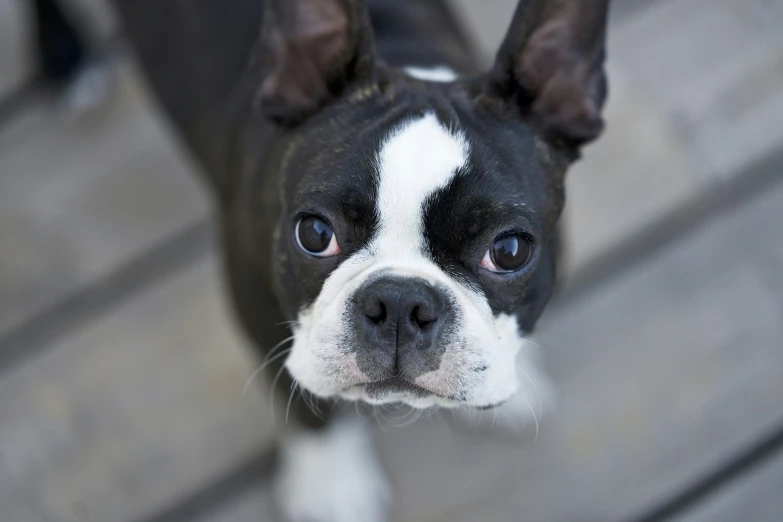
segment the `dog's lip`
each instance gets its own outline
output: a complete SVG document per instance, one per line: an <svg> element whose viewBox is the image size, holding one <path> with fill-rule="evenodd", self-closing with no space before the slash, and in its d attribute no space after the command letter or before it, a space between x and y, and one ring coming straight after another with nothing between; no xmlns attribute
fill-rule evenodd
<svg viewBox="0 0 783 522"><path fill-rule="evenodd" d="M348 388L363 388L366 393L371 397L376 396L383 396L390 393L395 394L406 394L421 398L434 396L445 399L456 400L456 399L432 391L418 385L398 376L394 376L389 378L358 383Z"/></svg>
<svg viewBox="0 0 783 522"><path fill-rule="evenodd" d="M482 411L494 409L499 407L506 403L509 399L505 399L496 403L487 404L487 405L474 406L474 408L480 411Z"/></svg>
<svg viewBox="0 0 783 522"><path fill-rule="evenodd" d="M433 396L458 402L466 402L456 398L443 395L433 392L399 377L392 377L385 379L358 383L345 388L344 391L354 388L363 388L370 397L384 395L388 393L407 393L418 398L429 397ZM495 403L480 405L473 405L473 408L480 411L494 409L499 407L506 403L508 399L504 399Z"/></svg>

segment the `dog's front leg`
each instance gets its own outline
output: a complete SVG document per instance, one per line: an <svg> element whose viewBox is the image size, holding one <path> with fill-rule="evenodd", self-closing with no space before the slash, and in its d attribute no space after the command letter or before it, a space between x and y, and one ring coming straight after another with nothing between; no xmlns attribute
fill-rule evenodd
<svg viewBox="0 0 783 522"><path fill-rule="evenodd" d="M281 510L288 519L294 522L379 522L384 521L390 497L390 490L385 474L380 465L371 440L371 434L365 422L356 417L345 416L319 430L304 429L289 433L282 442L280 465L276 485L276 496Z"/></svg>

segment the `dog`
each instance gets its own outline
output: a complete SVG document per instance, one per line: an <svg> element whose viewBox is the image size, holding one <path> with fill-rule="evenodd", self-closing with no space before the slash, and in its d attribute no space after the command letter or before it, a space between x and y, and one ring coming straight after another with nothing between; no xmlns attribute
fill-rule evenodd
<svg viewBox="0 0 783 522"><path fill-rule="evenodd" d="M261 354L282 398L299 390L318 402L316 409L292 409L291 435L284 440L278 486L280 505L289 519L341 522L382 520L391 494L366 433L356 420L343 418L332 405L337 400L379 405L401 403L413 408L496 408L530 392L517 368L535 371L524 346L553 291L556 275L558 221L564 204L564 176L583 146L600 136L607 83L604 68L608 0L520 0L491 69L482 72L461 29L443 0L201 0L197 1L115 0L122 23L154 92L199 163L219 217L226 279L241 324Z"/></svg>

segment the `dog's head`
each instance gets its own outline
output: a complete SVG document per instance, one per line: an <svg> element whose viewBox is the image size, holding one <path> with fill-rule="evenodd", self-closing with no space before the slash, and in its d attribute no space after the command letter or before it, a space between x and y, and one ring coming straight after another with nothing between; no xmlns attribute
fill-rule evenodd
<svg viewBox="0 0 783 522"><path fill-rule="evenodd" d="M274 252L275 279L283 308L295 322L293 346L285 366L302 387L319 396L359 399L374 403L404 402L415 407L469 405L488 408L507 400L518 388L515 360L525 333L532 328L553 290L556 224L563 204L563 174L583 143L595 139L602 129L600 110L606 93L603 65L606 0L531 0L520 3L492 69L486 74L464 79L451 78L447 71L394 70L376 60L369 18L360 0L287 0L268 10L258 56L265 72L258 90L258 103L280 128L276 164L281 213L276 226Z"/></svg>

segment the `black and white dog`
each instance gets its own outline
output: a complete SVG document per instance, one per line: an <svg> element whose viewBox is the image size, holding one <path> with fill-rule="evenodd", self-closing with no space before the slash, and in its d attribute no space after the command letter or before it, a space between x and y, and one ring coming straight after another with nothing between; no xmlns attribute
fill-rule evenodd
<svg viewBox="0 0 783 522"><path fill-rule="evenodd" d="M286 321L293 329L290 348L268 354L270 375L277 375L281 397L301 389L322 401L322 418L305 409L292 411L298 430L285 441L279 482L283 509L294 520L381 521L389 491L359 423L334 418L327 405L333 398L376 404L403 403L415 408L495 408L530 390L517 368L535 370L520 352L554 289L558 221L564 202L564 175L583 145L600 135L606 82L603 66L608 0L521 0L491 70L479 72L464 37L442 0L115 0L126 30L160 101L200 161L221 219L227 278L242 324L262 353L286 340Z"/></svg>

